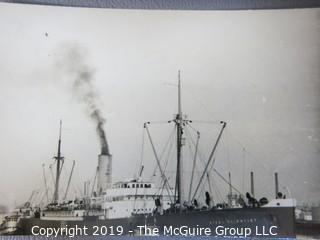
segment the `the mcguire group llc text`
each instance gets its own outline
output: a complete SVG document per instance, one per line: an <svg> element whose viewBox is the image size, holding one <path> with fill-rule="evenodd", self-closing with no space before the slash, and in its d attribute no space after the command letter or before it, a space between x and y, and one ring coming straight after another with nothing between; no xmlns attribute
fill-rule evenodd
<svg viewBox="0 0 320 240"><path fill-rule="evenodd" d="M72 237L79 236L102 236L100 235L109 236L133 235L150 236L232 236L239 237L262 236L277 236L277 226L270 226L266 227L264 226L242 227L233 227L217 226L213 228L196 226L196 227L181 226L177 227L169 226L164 226L162 227L142 225L136 226L135 230L131 230L125 231L122 226L80 226L76 225L72 227L68 227L68 224L64 227L47 227L33 226L31 230L33 236L45 236L49 237L66 236Z"/></svg>

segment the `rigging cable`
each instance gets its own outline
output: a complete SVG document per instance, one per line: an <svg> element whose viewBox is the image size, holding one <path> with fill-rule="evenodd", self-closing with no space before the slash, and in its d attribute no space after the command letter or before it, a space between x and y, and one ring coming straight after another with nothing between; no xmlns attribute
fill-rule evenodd
<svg viewBox="0 0 320 240"><path fill-rule="evenodd" d="M165 152L170 142L170 139L175 136L174 134L176 130L176 127L174 127L168 138L167 142L166 142L164 147L160 155L160 158L158 159L162 159ZM156 175L156 171L158 170L158 165L156 162L156 166L154 168L153 174L151 176L151 180L152 178L152 177ZM165 169L166 167L168 162L168 158L165 164ZM171 151L172 147L172 145L169 146L171 146L169 152Z"/></svg>
<svg viewBox="0 0 320 240"><path fill-rule="evenodd" d="M142 166L143 162L144 151L145 141L145 131L143 126L142 133L142 145L141 150L140 161L139 170Z"/></svg>
<svg viewBox="0 0 320 240"><path fill-rule="evenodd" d="M224 182L231 186L231 188L235 190L237 193L241 195L242 194L238 189L231 185L230 184L230 182L224 177L223 176L223 175L218 172L214 167L213 169L216 174L217 172L217 174Z"/></svg>
<svg viewBox="0 0 320 240"><path fill-rule="evenodd" d="M188 201L190 202L193 181L195 167L196 163L198 148L200 138L200 134L201 133L197 132L197 139L196 146L194 154L194 156L192 170L190 184L189 190ZM188 144L190 148L191 151L191 147L189 143Z"/></svg>
<svg viewBox="0 0 320 240"><path fill-rule="evenodd" d="M193 200L196 196L198 189L199 188L201 183L204 176L208 171L208 166L210 165L210 161L208 161L207 164L203 161L201 157L200 160L202 160L202 161L205 167L205 169L202 174L200 178L200 180L193 196L191 201L193 201ZM222 132L222 130L223 130L225 125L223 127L220 131L220 132L219 136L220 136L221 136ZM190 136L190 138L192 142L194 146L195 144L192 138ZM215 161L215 159L213 159L213 163L211 165L212 167ZM204 185L202 185L201 191L203 191ZM186 131L188 135L190 135L189 131ZM192 127L193 130L197 131L196 129ZM214 153L214 150L216 146L214 147L213 151ZM217 137L219 138L217 139L218 141L220 137ZM191 126L189 123L188 126ZM210 184L208 181L208 185ZM218 143L216 141L216 144L215 145ZM208 177L207 180L209 180ZM212 151L211 154L212 156ZM210 160L210 158L208 159ZM201 195L201 192L200 193Z"/></svg>
<svg viewBox="0 0 320 240"><path fill-rule="evenodd" d="M150 143L152 147L152 149L154 153L154 155L156 159L159 169L161 173L161 177L164 179L167 189L170 199L171 202L171 199L170 186L166 176L163 171L160 164L160 160L158 156L155 148L149 131L147 125L147 123L145 123L144 126L146 128L147 134L149 138Z"/></svg>
<svg viewBox="0 0 320 240"><path fill-rule="evenodd" d="M173 149L173 145L175 144L171 144L168 146L170 146L168 150L166 161L164 167L164 171L165 173L169 162L169 159L171 159L170 155L173 155L174 152L172 151ZM175 139L175 135L173 135L172 140L174 143ZM162 178L161 180L161 184L159 185L163 185L162 181L164 180ZM170 177L169 175L168 180L169 182ZM175 131L175 127L173 132L174 133Z"/></svg>
<svg viewBox="0 0 320 240"><path fill-rule="evenodd" d="M215 181L212 181L212 182L214 186L213 187L214 189L219 202L223 202L223 198L221 193L218 187L217 186ZM213 177L214 179L214 176Z"/></svg>
<svg viewBox="0 0 320 240"><path fill-rule="evenodd" d="M235 141L237 143L242 147L243 147L247 157L247 160L253 160L253 163L257 163L267 172L268 172L273 175L275 173L268 167L267 167L263 161L255 161L255 159L259 159L253 153L246 148L244 148L244 146L236 137L231 134L230 134L231 136ZM287 172L286 174L291 180L293 182L301 181L297 178L297 175L293 176L291 173ZM308 184L319 190L320 190L320 189L319 185L318 185L308 182ZM281 184L279 184L281 188L283 188L287 187L280 183ZM247 135L247 139L249 139L249 141L253 141L248 137ZM272 191L271 188L270 187L272 186L268 186L270 189L270 191ZM251 158L248 158L249 157Z"/></svg>
<svg viewBox="0 0 320 240"><path fill-rule="evenodd" d="M186 129L186 135L190 137L187 138L190 139L192 144L193 144L194 148L196 145L195 141L194 143L192 136L191 138L191 134L188 129L187 127ZM203 157L200 151L199 150L197 154L200 160L203 165L204 167L205 165L205 161L204 163ZM211 184L209 174L211 171L212 170L208 171L207 172L207 181L209 189L211 188ZM193 130L196 132L198 132L195 128L190 125L187 126L192 127L192 131ZM204 185L203 183L202 189L200 195L203 193L204 189ZM197 164L195 167L198 169ZM210 190L210 191L212 195L212 190ZM191 188L190 189L191 191Z"/></svg>

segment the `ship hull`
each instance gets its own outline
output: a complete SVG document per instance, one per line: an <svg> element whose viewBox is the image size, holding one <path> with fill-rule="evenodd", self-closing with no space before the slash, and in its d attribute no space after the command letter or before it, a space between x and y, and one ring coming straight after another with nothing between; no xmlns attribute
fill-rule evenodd
<svg viewBox="0 0 320 240"><path fill-rule="evenodd" d="M71 228L80 228L87 227L86 234L78 231L78 235L116 235L121 232L116 230L119 225L123 231L120 235L146 234L150 235L155 233L161 235L204 235L219 236L244 236L244 231L246 231L246 237L260 237L264 238L269 237L295 237L294 211L294 207L269 207L267 208L250 208L217 210L217 209L198 211L194 210L181 212L177 211L166 212L162 215L140 215L127 218L111 219L101 220L96 217L86 217L83 221L49 220L44 220L37 218L21 219L19 223L19 227L24 235L33 235L38 233L40 228L46 229L53 228L57 229L66 227ZM208 228L211 231L200 231L200 227L202 229ZM142 227L137 226L147 226L148 230ZM114 226L111 232L110 226ZM154 232L155 227L158 231Z"/></svg>

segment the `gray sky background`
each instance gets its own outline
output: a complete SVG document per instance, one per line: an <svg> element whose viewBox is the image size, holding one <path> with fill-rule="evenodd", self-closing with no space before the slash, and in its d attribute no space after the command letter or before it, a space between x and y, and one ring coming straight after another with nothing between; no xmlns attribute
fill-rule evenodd
<svg viewBox="0 0 320 240"><path fill-rule="evenodd" d="M176 88L168 84L176 84L178 68L182 71L183 96L183 109L191 119L216 121L225 120L228 125L217 154L215 167L225 175L231 170L235 187L248 192L250 171L255 170L257 196L272 196L274 191L273 172L278 171L282 187L286 186L294 197L301 202L320 202L320 165L319 161L320 151L320 75L319 71L320 47L320 9L252 11L174 11L120 10L73 8L21 5L0 3L0 107L1 111L0 128L0 187L1 203L11 203L25 201L34 189L43 189L42 164L50 165L57 148L59 118L63 118L63 153L66 158L64 177L70 172L71 160L76 160L76 168L70 192L74 195L82 186L82 181L93 179L99 151L99 144L93 123L87 116L84 106L71 90L70 75L64 73L61 62L71 47L83 53L85 64L94 70L94 83L100 95L100 104L107 120L106 129L110 148L113 155L114 179L119 180L136 174L140 162L143 122L171 119L176 111ZM206 157L219 131L219 124L208 125L194 124L202 133L201 150ZM164 130L169 126L155 125L150 127L160 152L170 130ZM150 146L146 144L144 162L146 166L144 178L150 177L155 161L151 154ZM218 179L216 183L225 195L226 188ZM46 177L51 180L49 170Z"/></svg>

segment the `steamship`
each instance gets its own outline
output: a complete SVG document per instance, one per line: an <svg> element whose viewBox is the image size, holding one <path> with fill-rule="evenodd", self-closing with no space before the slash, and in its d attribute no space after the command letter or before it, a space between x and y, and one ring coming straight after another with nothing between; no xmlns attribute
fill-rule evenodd
<svg viewBox="0 0 320 240"><path fill-rule="evenodd" d="M178 86L178 113L167 123L173 123L175 134L176 163L175 186L171 186L164 167L156 151L149 131L150 122L144 123L144 128L150 141L157 164L157 168L161 176L160 184L150 181L144 181L140 173L138 177L117 182L112 182L112 159L107 142L103 141L101 153L98 157L98 163L96 175L93 183L95 190L87 189L83 197L67 201L61 201L59 197L59 183L63 158L61 152L61 124L56 161L56 177L53 201L45 207L36 209L32 217L20 218L18 225L22 235L39 235L39 229L70 227L86 227L89 235L95 235L99 227L98 235L104 234L113 235L131 235L136 233L140 226L146 226L159 229L159 234L165 234L164 229L175 229L184 226L191 228L208 228L214 237L220 234L216 231L220 227L238 229L250 229L251 237L295 237L294 216L296 200L285 198L280 192L272 201L265 198L258 200L254 198L253 192L244 194L237 193L229 181L229 193L225 202L217 204L213 203L211 191L205 191L203 205L199 199L199 193L209 172L209 168L213 164L215 152L218 147L220 139L226 126L226 122L221 122L221 128L197 184L194 179L194 171L197 157L195 153L191 178L189 195L184 191L182 186L186 180L183 176L182 164L183 160L182 155L185 138L185 128L193 123L182 113L181 102L181 94L180 75L179 73ZM238 236L232 232L225 232L223 235ZM107 227L109 232L100 230Z"/></svg>

